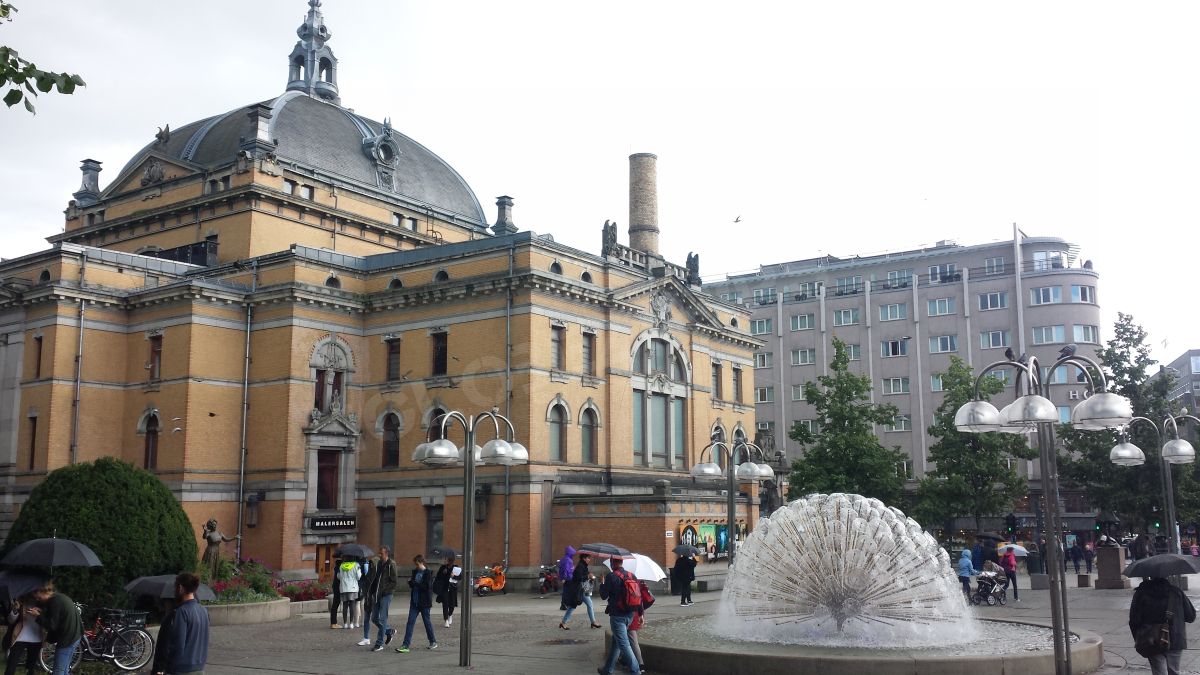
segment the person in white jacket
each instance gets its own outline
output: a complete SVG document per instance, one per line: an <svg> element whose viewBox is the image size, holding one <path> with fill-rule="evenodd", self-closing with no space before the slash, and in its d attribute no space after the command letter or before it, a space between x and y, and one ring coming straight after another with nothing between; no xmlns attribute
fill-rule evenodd
<svg viewBox="0 0 1200 675"><path fill-rule="evenodd" d="M362 577L362 567L357 561L347 560L340 565L337 571L343 615L343 628L351 629L361 624L358 600L360 593L359 581Z"/></svg>

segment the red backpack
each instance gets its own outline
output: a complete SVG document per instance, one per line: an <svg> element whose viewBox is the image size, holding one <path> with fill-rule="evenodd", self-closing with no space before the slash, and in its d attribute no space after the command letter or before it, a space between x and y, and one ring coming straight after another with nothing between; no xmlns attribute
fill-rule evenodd
<svg viewBox="0 0 1200 675"><path fill-rule="evenodd" d="M643 610L643 601L641 583L634 575L622 569L617 569L612 572L622 583L613 600L614 609L620 613Z"/></svg>

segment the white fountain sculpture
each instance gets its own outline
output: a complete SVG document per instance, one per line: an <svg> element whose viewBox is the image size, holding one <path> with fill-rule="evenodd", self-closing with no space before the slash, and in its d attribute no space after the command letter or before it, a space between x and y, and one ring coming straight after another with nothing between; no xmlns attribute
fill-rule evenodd
<svg viewBox="0 0 1200 675"><path fill-rule="evenodd" d="M739 548L722 597L722 611L716 627L720 634L747 640L792 643L894 647L938 646L973 640L979 633L945 550L911 518L873 498L837 493L811 495L794 501L762 521Z"/></svg>

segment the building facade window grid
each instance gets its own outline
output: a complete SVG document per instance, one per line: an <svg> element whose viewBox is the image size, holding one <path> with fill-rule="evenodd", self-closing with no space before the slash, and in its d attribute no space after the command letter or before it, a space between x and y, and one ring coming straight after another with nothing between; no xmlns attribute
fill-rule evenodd
<svg viewBox="0 0 1200 675"><path fill-rule="evenodd" d="M400 427L398 415L388 414L384 416L381 449L381 464L383 468L394 468L399 466L400 450Z"/></svg>
<svg viewBox="0 0 1200 675"><path fill-rule="evenodd" d="M859 308L847 308L845 309L835 309L833 315L833 326L842 326L855 325L859 323Z"/></svg>
<svg viewBox="0 0 1200 675"><path fill-rule="evenodd" d="M907 345L908 341L903 339L897 340L884 340L881 344L881 356L885 358L907 356Z"/></svg>
<svg viewBox="0 0 1200 675"><path fill-rule="evenodd" d="M566 415L562 405L555 405L550 408L549 419L549 461L566 462Z"/></svg>
<svg viewBox="0 0 1200 675"><path fill-rule="evenodd" d="M770 403L774 401L774 387L759 387L755 389L755 403Z"/></svg>
<svg viewBox="0 0 1200 675"><path fill-rule="evenodd" d="M758 369L768 368L772 367L773 355L771 352L759 352L754 355L755 368Z"/></svg>
<svg viewBox="0 0 1200 675"><path fill-rule="evenodd" d="M815 329L815 314L811 313L793 315L790 317L791 331L810 330Z"/></svg>
<svg viewBox="0 0 1200 675"><path fill-rule="evenodd" d="M981 331L980 338L980 345L981 349L990 349L1001 348L1010 346L1010 331L1006 330Z"/></svg>
<svg viewBox="0 0 1200 675"><path fill-rule="evenodd" d="M597 450L598 425L596 415L594 411L590 409L585 409L581 414L580 418L581 432L581 462L587 464L593 464L597 463Z"/></svg>
<svg viewBox="0 0 1200 675"><path fill-rule="evenodd" d="M857 361L861 360L861 346L858 344L847 344L846 347L848 359L850 361ZM815 361L815 354L814 359Z"/></svg>
<svg viewBox="0 0 1200 675"><path fill-rule="evenodd" d="M929 343L930 353L949 353L957 351L957 335L942 335L929 337Z"/></svg>
<svg viewBox="0 0 1200 675"><path fill-rule="evenodd" d="M813 348L800 348L791 350L792 366L814 365L816 358L816 350Z"/></svg>
<svg viewBox="0 0 1200 675"><path fill-rule="evenodd" d="M1007 292L991 292L979 294L979 309L982 311L1004 309L1008 307L1008 296Z"/></svg>
<svg viewBox="0 0 1200 675"><path fill-rule="evenodd" d="M884 426L885 432L898 432L911 431L911 417L906 414L897 414L892 420L892 421Z"/></svg>
<svg viewBox="0 0 1200 675"><path fill-rule="evenodd" d="M1096 304L1095 287L1088 285L1071 285L1072 303L1081 303Z"/></svg>
<svg viewBox="0 0 1200 675"><path fill-rule="evenodd" d="M882 379L882 392L884 395L905 394L909 393L910 389L909 377L891 377Z"/></svg>
<svg viewBox="0 0 1200 675"><path fill-rule="evenodd" d="M149 380L153 381L157 381L161 379L162 372L161 372L163 349L163 338L160 334L149 337L149 361L147 367Z"/></svg>
<svg viewBox="0 0 1200 675"><path fill-rule="evenodd" d="M902 320L907 318L907 303L893 303L880 306L880 321L889 321Z"/></svg>
<svg viewBox="0 0 1200 675"><path fill-rule="evenodd" d="M1006 273L1005 259L1004 257L990 257L985 259L984 264L984 275L995 275Z"/></svg>
<svg viewBox="0 0 1200 675"><path fill-rule="evenodd" d="M431 333L431 350L432 354L431 365L431 375L436 376L443 376L447 374L448 360L448 334L444 332Z"/></svg>
<svg viewBox="0 0 1200 675"><path fill-rule="evenodd" d="M1077 324L1073 326L1073 332L1074 342L1079 343L1088 343L1099 344L1098 327L1091 325L1081 325Z"/></svg>
<svg viewBox="0 0 1200 675"><path fill-rule="evenodd" d="M735 365L731 370L732 378L733 400L737 403L743 403L742 388L742 372L740 368Z"/></svg>
<svg viewBox="0 0 1200 675"><path fill-rule="evenodd" d="M760 335L772 333L772 319L766 318L764 319L753 319L751 322L751 335Z"/></svg>
<svg viewBox="0 0 1200 675"><path fill-rule="evenodd" d="M550 346L551 358L551 369L556 370L565 370L566 352L566 328L563 326L552 326L551 331L551 342Z"/></svg>
<svg viewBox="0 0 1200 675"><path fill-rule="evenodd" d="M956 311L955 302L955 298L951 297L932 299L928 300L928 316L932 317L937 316L953 315Z"/></svg>
<svg viewBox="0 0 1200 675"><path fill-rule="evenodd" d="M722 368L721 364L714 362L711 367L712 379L713 398L717 400L723 400L722 379Z"/></svg>
<svg viewBox="0 0 1200 675"><path fill-rule="evenodd" d="M1062 302L1061 286L1047 286L1045 287L1030 288L1031 300L1031 305L1057 304Z"/></svg>
<svg viewBox="0 0 1200 675"><path fill-rule="evenodd" d="M583 374L594 377L596 375L595 358L595 351L596 335L593 333L584 333L582 336L581 346L583 370Z"/></svg>
<svg viewBox="0 0 1200 675"><path fill-rule="evenodd" d="M401 341L397 338L391 338L386 341L386 356L387 360L386 373L387 380L391 382L399 381L401 378L400 368L401 364L400 357L400 351Z"/></svg>
<svg viewBox="0 0 1200 675"><path fill-rule="evenodd" d="M1060 343L1065 342L1065 325L1053 325L1051 326L1037 326L1032 329L1032 340L1035 345Z"/></svg>

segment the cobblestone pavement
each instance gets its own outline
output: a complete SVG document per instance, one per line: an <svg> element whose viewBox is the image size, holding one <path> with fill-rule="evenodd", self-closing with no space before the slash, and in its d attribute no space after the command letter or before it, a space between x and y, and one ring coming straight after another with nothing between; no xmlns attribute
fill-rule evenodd
<svg viewBox="0 0 1200 675"><path fill-rule="evenodd" d="M362 630L330 630L327 615L312 614L277 623L212 628L208 675L266 675L290 673L321 675L367 675L415 670L428 673L459 673L459 619L450 629L443 626L438 605L432 611L439 648L431 652L418 619L410 653L400 655L393 650L402 640L407 610L406 596L396 596L390 621L399 634L382 653L356 646ZM474 600L472 672L529 675L563 675L567 673L591 673L602 660L603 629L590 630L583 607L576 611L569 631L558 630L559 604L557 597L538 598L525 592ZM1069 589L1069 618L1072 629L1088 629L1104 637L1106 664L1100 673L1150 673L1146 661L1134 652L1125 619L1133 590L1098 590L1091 588ZM1028 590L1028 577L1020 577L1021 602L1001 607L980 607L976 611L980 617L1019 619L1049 624L1049 592ZM715 612L720 593L695 594L696 605L683 609L671 596L661 596L646 618ZM1190 626L1191 648L1184 652L1183 672L1200 672L1200 621ZM1200 589L1200 574L1190 578L1191 589ZM1200 590L1190 590L1189 595L1200 606ZM596 598L598 612L604 605ZM608 625L602 613L599 622Z"/></svg>

